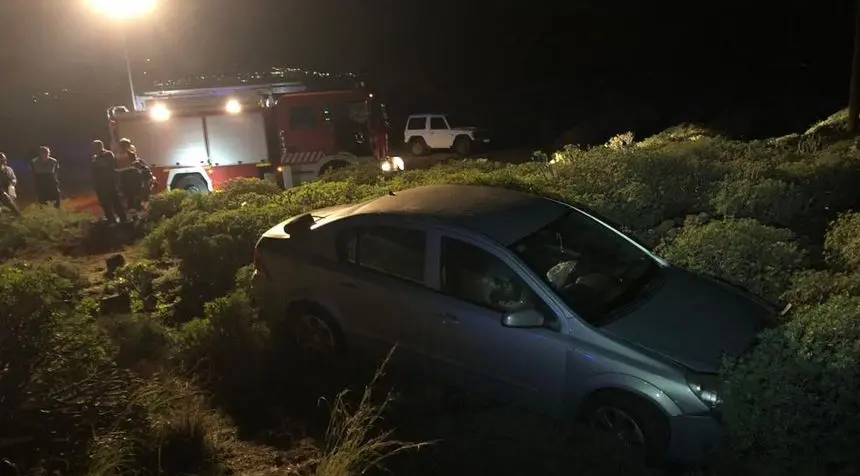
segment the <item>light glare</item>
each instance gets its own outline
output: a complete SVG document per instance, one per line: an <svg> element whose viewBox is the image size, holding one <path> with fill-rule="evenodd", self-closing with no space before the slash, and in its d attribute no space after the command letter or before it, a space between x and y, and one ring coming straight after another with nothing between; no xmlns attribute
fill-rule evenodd
<svg viewBox="0 0 860 476"><path fill-rule="evenodd" d="M234 99L230 99L226 105L226 111L230 114L239 114L242 110L242 106L238 100Z"/></svg>
<svg viewBox="0 0 860 476"><path fill-rule="evenodd" d="M156 7L157 0L89 0L90 5L96 10L109 17L120 20L142 16L151 13Z"/></svg>
<svg viewBox="0 0 860 476"><path fill-rule="evenodd" d="M161 122L169 120L171 116L171 111L163 104L158 103L154 105L150 113L151 119L155 121Z"/></svg>

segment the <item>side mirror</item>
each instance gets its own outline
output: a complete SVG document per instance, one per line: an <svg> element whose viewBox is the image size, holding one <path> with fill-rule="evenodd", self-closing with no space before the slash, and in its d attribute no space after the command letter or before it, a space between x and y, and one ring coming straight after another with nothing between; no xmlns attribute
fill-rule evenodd
<svg viewBox="0 0 860 476"><path fill-rule="evenodd" d="M542 327L545 323L545 318L540 312L534 309L526 309L524 310L518 311L506 314L502 319L502 325L506 327L515 328L531 328Z"/></svg>

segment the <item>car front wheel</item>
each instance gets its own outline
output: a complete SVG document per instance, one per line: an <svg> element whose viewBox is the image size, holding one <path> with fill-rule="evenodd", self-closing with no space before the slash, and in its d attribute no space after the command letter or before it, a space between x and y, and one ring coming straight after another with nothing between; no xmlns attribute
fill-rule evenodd
<svg viewBox="0 0 860 476"><path fill-rule="evenodd" d="M583 413L584 420L588 426L596 430L606 432L613 436L632 453L651 465L664 463L670 439L670 430L667 417L656 407L643 399L635 396L613 391L596 395L587 403Z"/></svg>

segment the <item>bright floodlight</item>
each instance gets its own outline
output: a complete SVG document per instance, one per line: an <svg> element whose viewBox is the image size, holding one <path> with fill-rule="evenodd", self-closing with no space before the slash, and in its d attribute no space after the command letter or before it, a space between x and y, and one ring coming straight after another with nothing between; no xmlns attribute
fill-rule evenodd
<svg viewBox="0 0 860 476"><path fill-rule="evenodd" d="M157 0L89 0L92 7L98 11L112 18L119 19L124 19L136 17L148 14L154 10L156 6Z"/></svg>
<svg viewBox="0 0 860 476"><path fill-rule="evenodd" d="M226 111L230 114L239 114L242 110L242 105L238 100L234 99L230 99L226 105Z"/></svg>
<svg viewBox="0 0 860 476"><path fill-rule="evenodd" d="M160 122L166 121L170 119L171 115L170 111L164 104L155 104L150 112L150 116L152 120Z"/></svg>

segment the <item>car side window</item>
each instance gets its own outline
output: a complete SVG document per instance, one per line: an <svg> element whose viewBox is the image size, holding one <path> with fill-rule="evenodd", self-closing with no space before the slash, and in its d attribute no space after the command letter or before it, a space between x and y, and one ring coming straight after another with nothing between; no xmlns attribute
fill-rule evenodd
<svg viewBox="0 0 860 476"><path fill-rule="evenodd" d="M523 279L509 266L496 256L476 246L454 239L442 237L441 283L442 292L456 298L466 301L503 313L507 313L531 309L539 310L549 322L547 327L555 328L557 323L550 310Z"/></svg>
<svg viewBox="0 0 860 476"><path fill-rule="evenodd" d="M407 130L424 130L426 126L426 117L414 117L409 119L407 126Z"/></svg>
<svg viewBox="0 0 860 476"><path fill-rule="evenodd" d="M343 231L338 237L337 250L338 260L418 283L424 284L425 266L426 235L423 231L405 228L380 226L353 228Z"/></svg>
<svg viewBox="0 0 860 476"><path fill-rule="evenodd" d="M433 130L449 130L448 126L445 121L443 117L432 117L431 119L430 128Z"/></svg>

